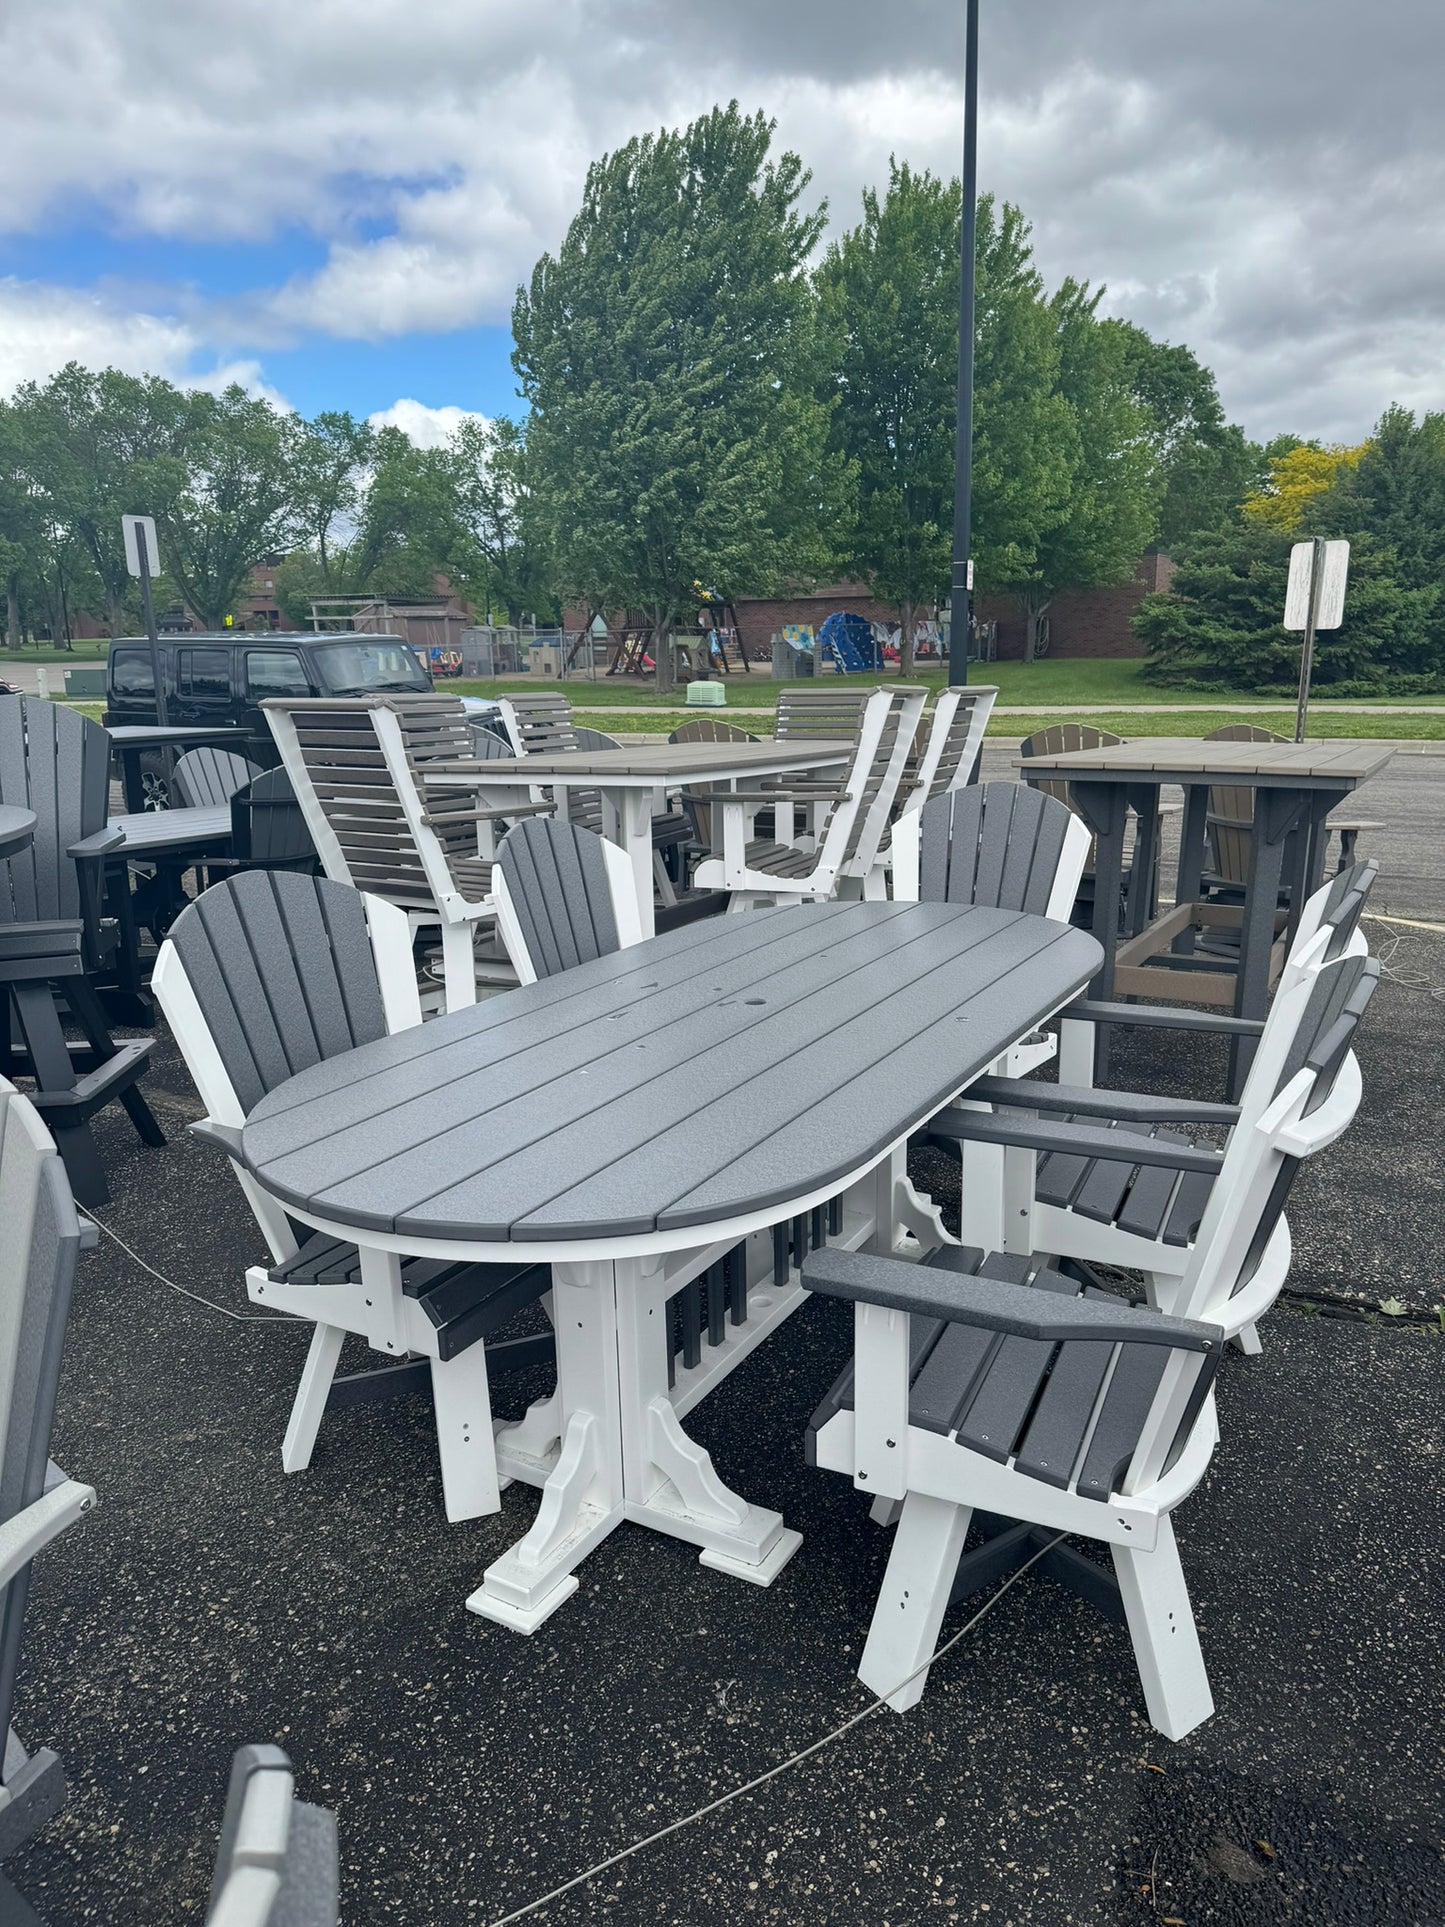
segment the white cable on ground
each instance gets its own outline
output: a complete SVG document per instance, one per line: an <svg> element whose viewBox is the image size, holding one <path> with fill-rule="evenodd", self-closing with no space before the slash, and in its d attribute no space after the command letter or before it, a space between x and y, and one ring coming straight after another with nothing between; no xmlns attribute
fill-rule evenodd
<svg viewBox="0 0 1445 1927"><path fill-rule="evenodd" d="M289 1314L248 1314L217 1304L201 1295L181 1286L163 1275L140 1256L91 1210L87 1209L85 1215L139 1267L170 1290L235 1322L243 1323L278 1322L293 1325L300 1329L309 1329L305 1321L299 1320Z"/></svg>
<svg viewBox="0 0 1445 1927"><path fill-rule="evenodd" d="M1373 954L1379 963L1382 976L1404 989L1422 992L1437 1001L1445 1001L1445 984L1434 982L1429 976L1408 968L1398 966L1393 962L1404 941L1406 929L1420 929L1445 934L1445 926L1424 923L1366 912L1366 920L1385 925L1398 926Z"/></svg>
<svg viewBox="0 0 1445 1927"><path fill-rule="evenodd" d="M843 1736L889 1703L881 1696L844 1723L750 1781L599 1862L543 1896L491 1922L488 1927L506 1927L545 1908L565 1894L670 1835L710 1815L735 1800L754 1791ZM892 1690L896 1692L930 1668L970 1632L1023 1574L1066 1536L1062 1531L1049 1540L1004 1580L995 1594L952 1636Z"/></svg>

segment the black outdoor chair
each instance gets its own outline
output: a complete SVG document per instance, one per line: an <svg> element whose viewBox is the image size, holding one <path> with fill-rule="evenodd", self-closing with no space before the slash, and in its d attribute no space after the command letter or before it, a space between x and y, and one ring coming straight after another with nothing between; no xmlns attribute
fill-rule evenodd
<svg viewBox="0 0 1445 1927"><path fill-rule="evenodd" d="M32 844L0 862L0 1074L34 1078L33 1100L54 1133L76 1194L84 1205L105 1203L110 1195L88 1120L103 1106L119 1098L144 1142L159 1147L166 1140L136 1085L149 1054L150 1040L112 1041L93 978L110 967L122 940L118 926L101 915L103 872L107 856L121 847L122 832L106 828L110 746L105 731L75 711L37 699L4 696L0 701L0 801L32 810L38 820ZM61 1017L62 1004L84 1041L67 1043Z"/></svg>
<svg viewBox="0 0 1445 1927"><path fill-rule="evenodd" d="M42 1549L95 1503L95 1491L61 1474L48 1456L74 1272L79 1251L95 1241L95 1229L78 1218L60 1156L33 1105L0 1078L0 1363L0 1861L12 1854L58 1813L65 1800L64 1771L55 1753L43 1747L29 1753L10 1727L31 1561ZM37 1917L0 1874L0 1921L7 1927L28 1927Z"/></svg>
<svg viewBox="0 0 1445 1927"><path fill-rule="evenodd" d="M207 1916L210 1927L338 1927L339 1852L336 1816L329 1810L293 1799L292 1764L280 1747L250 1744L234 1755Z"/></svg>
<svg viewBox="0 0 1445 1927"><path fill-rule="evenodd" d="M309 829L286 770L280 767L261 773L231 796L232 854L237 868L295 869L317 874L321 868Z"/></svg>

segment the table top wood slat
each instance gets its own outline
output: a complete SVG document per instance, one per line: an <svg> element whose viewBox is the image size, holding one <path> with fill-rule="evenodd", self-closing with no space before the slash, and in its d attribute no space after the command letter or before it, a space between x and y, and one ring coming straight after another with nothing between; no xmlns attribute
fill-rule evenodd
<svg viewBox="0 0 1445 1927"><path fill-rule="evenodd" d="M582 750L473 761L440 760L426 765L427 777L446 776L497 784L569 779L603 785L652 787L671 782L725 780L729 777L796 769L824 768L848 760L854 751L851 740L810 738L801 740L663 742L601 750Z"/></svg>
<svg viewBox="0 0 1445 1927"><path fill-rule="evenodd" d="M480 1242L603 1239L729 1219L801 1196L853 1171L940 1106L1022 1032L1076 993L1099 968L1095 940L1062 924L963 906L853 903L762 911L692 926L313 1067L266 1097L244 1129L244 1160L280 1198L340 1224L410 1236Z"/></svg>
<svg viewBox="0 0 1445 1927"><path fill-rule="evenodd" d="M1161 776L1166 780L1241 779L1255 785L1359 784L1386 765L1394 753L1394 745L1376 740L1332 740L1295 743L1216 742L1174 738L1141 738L1124 744L1013 759L1026 776L1058 775L1079 781Z"/></svg>
<svg viewBox="0 0 1445 1927"><path fill-rule="evenodd" d="M212 845L229 840L232 834L231 812L228 806L189 807L121 814L110 817L108 827L123 829L125 841L112 853L114 857L147 855Z"/></svg>

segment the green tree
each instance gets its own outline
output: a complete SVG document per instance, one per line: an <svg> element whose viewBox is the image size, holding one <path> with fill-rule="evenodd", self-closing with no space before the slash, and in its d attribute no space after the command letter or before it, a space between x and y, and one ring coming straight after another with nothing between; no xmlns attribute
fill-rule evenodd
<svg viewBox="0 0 1445 1927"><path fill-rule="evenodd" d="M437 574L449 572L465 552L466 539L456 462L448 447L419 448L399 429L387 425L376 436L371 477L364 496L356 539L350 552L349 563L355 586L364 586L381 595L406 596L433 594Z"/></svg>
<svg viewBox="0 0 1445 1927"><path fill-rule="evenodd" d="M376 436L369 424L357 421L348 411L323 411L310 421L299 421L291 455L293 507L296 532L316 555L323 587L316 592L344 591L346 550L336 551L336 531L351 524L362 499L367 468L374 456ZM343 563L339 573L333 569L339 559Z"/></svg>
<svg viewBox="0 0 1445 1927"><path fill-rule="evenodd" d="M1386 411L1353 466L1337 471L1333 486L1315 505L1322 532L1333 534L1366 533L1391 547L1399 558L1402 581L1411 588L1445 584L1445 412L1426 412L1418 422L1412 410L1394 405Z"/></svg>
<svg viewBox="0 0 1445 1927"><path fill-rule="evenodd" d="M1147 413L1134 393L1123 338L1095 318L1101 293L1068 278L1048 304L1056 331L1058 355L1055 396L1068 408L1068 442L1061 436L1057 470L1067 489L1057 517L1039 534L1031 561L1009 581L1026 619L1026 661L1038 655L1041 620L1060 591L1103 587L1129 579L1155 525L1159 484Z"/></svg>
<svg viewBox="0 0 1445 1927"><path fill-rule="evenodd" d="M500 607L509 622L519 623L525 612L535 613L550 605L545 537L529 480L526 441L523 428L505 417L490 421L466 417L449 439L448 452L454 467L459 521L473 552L460 574L475 600L489 609Z"/></svg>
<svg viewBox="0 0 1445 1927"><path fill-rule="evenodd" d="M773 125L761 115L743 116L735 102L681 129L635 139L590 167L579 210L556 257L544 254L514 306L515 367L531 410L527 438L532 483L559 591L596 607L644 611L653 627L659 689L673 686L672 633L699 577L735 594L774 591L829 569L848 518L851 474L846 458L828 446L829 402L820 396L824 366L820 310L805 268L825 219L797 208L808 177L794 154L770 158Z"/></svg>
<svg viewBox="0 0 1445 1927"><path fill-rule="evenodd" d="M1186 346L1155 341L1142 328L1119 320L1107 320L1100 325L1122 341L1129 383L1145 414L1159 478L1157 514L1151 540L1172 552L1195 534L1223 527L1238 518L1244 499L1262 486L1267 472L1267 451L1248 441L1241 428L1226 421L1212 373Z"/></svg>

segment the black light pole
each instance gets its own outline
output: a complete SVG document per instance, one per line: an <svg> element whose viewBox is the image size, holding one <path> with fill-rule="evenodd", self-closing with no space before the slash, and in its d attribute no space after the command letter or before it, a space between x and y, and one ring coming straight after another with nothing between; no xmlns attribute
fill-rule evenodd
<svg viewBox="0 0 1445 1927"><path fill-rule="evenodd" d="M955 493L949 665L949 685L965 685L968 680L968 650L971 637L971 614L968 578L971 526L971 459L973 416L977 175L977 119L979 0L967 0L965 63L965 137L963 161Z"/></svg>

